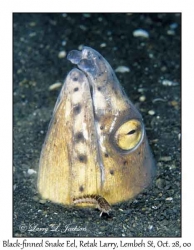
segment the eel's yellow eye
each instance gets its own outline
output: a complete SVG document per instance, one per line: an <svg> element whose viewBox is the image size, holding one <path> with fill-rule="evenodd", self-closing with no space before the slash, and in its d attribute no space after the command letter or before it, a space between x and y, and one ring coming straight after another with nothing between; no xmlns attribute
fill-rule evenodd
<svg viewBox="0 0 194 250"><path fill-rule="evenodd" d="M137 146L141 139L143 134L143 130L141 122L137 120L133 119L131 120L130 120L121 125L115 134L115 138L117 146L123 150L130 150Z"/></svg>

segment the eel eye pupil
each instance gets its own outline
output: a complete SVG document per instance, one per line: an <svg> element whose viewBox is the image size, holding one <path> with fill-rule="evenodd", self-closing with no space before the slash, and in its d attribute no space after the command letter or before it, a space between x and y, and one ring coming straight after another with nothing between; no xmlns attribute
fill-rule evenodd
<svg viewBox="0 0 194 250"><path fill-rule="evenodd" d="M137 130L132 130L128 132L127 135L131 135L135 133L136 131Z"/></svg>
<svg viewBox="0 0 194 250"><path fill-rule="evenodd" d="M114 137L116 144L120 149L129 151L135 149L140 143L143 138L143 128L142 124L139 120L135 119L131 119L121 125L116 132L114 136Z"/></svg>

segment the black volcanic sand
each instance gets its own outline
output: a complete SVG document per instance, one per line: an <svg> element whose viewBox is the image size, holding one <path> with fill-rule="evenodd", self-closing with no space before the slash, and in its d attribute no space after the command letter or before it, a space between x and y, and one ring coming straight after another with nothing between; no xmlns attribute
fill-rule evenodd
<svg viewBox="0 0 194 250"><path fill-rule="evenodd" d="M181 88L180 82L181 14L63 14L13 14L14 62L14 83L13 87L14 111L14 156L13 161L14 187L13 198L14 202L13 213L13 235L19 237L48 237L52 236L61 237L77 236L86 237L176 237L181 236L181 200L180 127L180 92ZM100 219L98 210L89 208L81 209L75 207L69 208L41 200L36 189L36 184L39 156L51 116L60 88L50 91L49 86L57 82L62 82L67 74L74 66L65 58L58 57L60 51L68 52L73 49L77 49L81 45L87 45L97 50L106 58L114 69L122 65L130 68L130 73L117 73L117 76L130 98L140 110L143 116L149 141L158 167L157 174L152 186L148 188L132 200L114 206L110 216L103 215ZM149 38L133 36L133 31L140 28L145 30L149 33ZM140 101L143 96L147 97L145 101ZM152 116L149 111L155 111Z"/></svg>

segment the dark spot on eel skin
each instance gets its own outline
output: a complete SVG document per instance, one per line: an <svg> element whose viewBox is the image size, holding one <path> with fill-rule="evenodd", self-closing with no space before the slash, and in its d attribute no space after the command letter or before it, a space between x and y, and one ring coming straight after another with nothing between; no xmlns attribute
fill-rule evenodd
<svg viewBox="0 0 194 250"><path fill-rule="evenodd" d="M80 192L83 192L84 190L83 186L80 186L79 189Z"/></svg>
<svg viewBox="0 0 194 250"><path fill-rule="evenodd" d="M102 126L100 126L100 130L103 130L104 127Z"/></svg>
<svg viewBox="0 0 194 250"><path fill-rule="evenodd" d="M107 158L109 157L107 153L106 152L104 156Z"/></svg>
<svg viewBox="0 0 194 250"><path fill-rule="evenodd" d="M84 139L83 133L81 132L77 132L75 135L75 141L78 142L85 140Z"/></svg>
<svg viewBox="0 0 194 250"><path fill-rule="evenodd" d="M73 81L77 81L78 79L79 78L75 77L74 76Z"/></svg>
<svg viewBox="0 0 194 250"><path fill-rule="evenodd" d="M74 114L76 115L80 113L81 109L81 105L79 104L77 104L73 109Z"/></svg>
<svg viewBox="0 0 194 250"><path fill-rule="evenodd" d="M78 158L80 162L85 163L87 162L87 156L85 155L79 155Z"/></svg>
<svg viewBox="0 0 194 250"><path fill-rule="evenodd" d="M110 174L113 175L114 175L114 170L110 170Z"/></svg>
<svg viewBox="0 0 194 250"><path fill-rule="evenodd" d="M99 90L97 91L101 91L101 87L96 88Z"/></svg>
<svg viewBox="0 0 194 250"><path fill-rule="evenodd" d="M78 91L79 89L77 86L75 89L74 87L74 92Z"/></svg>
<svg viewBox="0 0 194 250"><path fill-rule="evenodd" d="M127 165L128 162L126 160L123 162L124 166Z"/></svg>

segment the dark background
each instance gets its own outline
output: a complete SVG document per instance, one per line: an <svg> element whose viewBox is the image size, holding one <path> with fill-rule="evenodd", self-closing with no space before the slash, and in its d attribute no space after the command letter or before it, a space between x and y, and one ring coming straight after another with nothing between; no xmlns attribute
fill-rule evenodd
<svg viewBox="0 0 194 250"><path fill-rule="evenodd" d="M14 189L13 197L14 201L13 212L13 235L19 237L42 237L59 236L63 237L76 236L105 237L109 236L120 237L174 237L181 236L181 182L180 145L180 110L181 106L180 93L181 87L180 83L181 29L181 17L180 13L125 14L103 14L63 13L50 14L14 13L13 18L13 57L14 61L13 70L14 131L13 136L14 141L13 170L14 176L13 181ZM121 65L129 67L131 72L123 74L117 72L117 76L130 98L141 111L147 131L148 139L158 166L157 175L151 186L132 200L113 206L113 210L110 216L99 217L99 211L92 209L69 208L41 200L36 189L36 183L37 173L29 174L28 168L38 171L38 163L41 149L52 113L60 88L50 91L48 90L49 86L56 82L62 82L73 65L64 58L59 58L58 53L63 50L68 52L73 49L77 49L81 44L94 48L104 56L114 69ZM133 31L139 28L146 30L149 34L149 38L133 37ZM166 79L174 83L170 86L166 86L161 82ZM143 103L138 99L144 95L146 99ZM78 231L64 230L68 228L78 228ZM147 113L151 110L155 110L154 116ZM58 230L54 231L50 229L58 226ZM49 229L45 234L43 228ZM105 48L100 44L106 43Z"/></svg>

